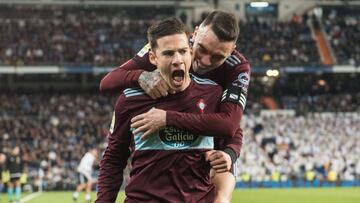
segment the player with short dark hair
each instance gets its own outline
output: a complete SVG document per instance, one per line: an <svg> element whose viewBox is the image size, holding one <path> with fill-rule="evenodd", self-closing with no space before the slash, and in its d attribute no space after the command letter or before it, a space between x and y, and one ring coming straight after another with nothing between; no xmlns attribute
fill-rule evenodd
<svg viewBox="0 0 360 203"><path fill-rule="evenodd" d="M216 148L221 149L228 154L218 152L210 156L211 164L217 172L223 172L228 170L228 164L220 161L217 157L230 157L233 164L240 154L242 142L242 131L239 125L246 103L246 99L250 78L250 65L246 59L242 54L235 50L237 37L239 34L239 28L235 16L229 13L221 11L213 11L207 17L195 30L192 37L193 45L193 63L190 72L199 77L212 79L225 88L221 105L218 113L204 114L196 114L172 111L165 111L157 109L153 109L143 115L137 116L133 121L133 127L137 128L136 132L143 131L146 136L165 126L174 126L180 129L188 130L195 133L216 135L226 137L223 139L218 139ZM163 80L150 62L148 53L149 47L145 46L135 57L106 75L101 81L100 86L100 91L109 91L113 90L120 91L125 88L139 86L149 95L155 99L167 95L170 89ZM215 180L216 184L221 184L216 188L220 190L219 202L229 202L231 198L231 194L235 184L235 179L228 176L224 178L231 182Z"/></svg>
<svg viewBox="0 0 360 203"><path fill-rule="evenodd" d="M154 107L185 112L190 112L201 114L216 112L221 98L222 88L213 81L201 79L195 76L190 76L189 71L191 63L191 50L182 23L173 17L162 21L149 28L148 37L150 41L156 41L152 45L149 55L150 62L157 67L167 84L175 93L164 98L153 100L143 91L139 88L127 88L116 103L114 132L108 137L109 143L100 166L100 172L98 182L99 189L97 202L115 202L118 191L123 180L123 172L130 154L132 158L132 168L130 181L125 189L127 198L124 202L213 202L214 196L214 187L210 180L210 166L205 159L205 152L212 149L214 145L213 137L192 133L172 127L167 127L144 140L140 138L143 133L132 134L134 129L129 126L131 118Z"/></svg>

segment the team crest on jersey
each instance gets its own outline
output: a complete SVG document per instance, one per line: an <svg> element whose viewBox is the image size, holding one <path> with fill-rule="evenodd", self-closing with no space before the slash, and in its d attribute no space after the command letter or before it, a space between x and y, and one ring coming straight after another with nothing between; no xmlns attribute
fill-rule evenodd
<svg viewBox="0 0 360 203"><path fill-rule="evenodd" d="M148 51L149 53L149 51L151 47L150 48L150 43L148 43L136 54L141 57L143 57Z"/></svg>
<svg viewBox="0 0 360 203"><path fill-rule="evenodd" d="M205 99L200 99L197 104L197 106L200 110L201 114L205 113L204 112L204 110L206 107L207 106L204 100Z"/></svg>
<svg viewBox="0 0 360 203"><path fill-rule="evenodd" d="M196 141L199 136L191 133L187 131L185 131L171 127L166 127L165 129L160 131L159 133L159 137L164 144L165 142L165 144L175 148L185 148L191 146L192 143Z"/></svg>

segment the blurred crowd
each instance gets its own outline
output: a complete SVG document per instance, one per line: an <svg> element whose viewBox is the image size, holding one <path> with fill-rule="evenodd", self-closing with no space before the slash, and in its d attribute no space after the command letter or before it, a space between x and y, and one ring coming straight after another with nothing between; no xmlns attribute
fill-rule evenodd
<svg viewBox="0 0 360 203"><path fill-rule="evenodd" d="M258 20L256 17L246 22L240 24L240 36L238 40L237 47L247 57L253 66L270 67L293 66L312 66L321 65L320 57L314 40L312 37L310 29L305 21L295 21L293 20L289 22L263 21Z"/></svg>
<svg viewBox="0 0 360 203"><path fill-rule="evenodd" d="M153 21L172 15L171 9L164 10L150 9L146 12L141 12L134 9L99 8L83 7L76 8L62 7L9 7L1 6L0 13L0 65L50 65L73 66L117 66L133 56L146 42L146 30ZM288 22L278 22L274 20L260 20L256 17L240 23L241 33L237 45L238 50L245 54L253 66L277 67L282 66L312 66L321 65L320 57L315 43L312 37L306 18L302 20L292 20ZM181 20L189 21L187 15L180 15ZM199 22L193 24L198 26Z"/></svg>
<svg viewBox="0 0 360 203"><path fill-rule="evenodd" d="M237 175L242 181L284 181L301 179L311 181L318 180L322 181L324 180L336 182L340 180L352 181L360 179L360 159L358 155L360 151L360 114L358 113L310 113L304 116L286 115L263 115L259 116L249 115L245 116L242 120L242 125L244 130L245 138L242 151L238 165L239 171Z"/></svg>
<svg viewBox="0 0 360 203"><path fill-rule="evenodd" d="M344 93L342 94L337 94L313 95L315 96L306 95L298 97L294 96L285 96L281 98L282 106L285 109L295 109L299 112L360 112L360 108L359 104L360 98L360 93L353 94L349 93Z"/></svg>
<svg viewBox="0 0 360 203"><path fill-rule="evenodd" d="M97 147L101 151L105 148L107 132L113 111L111 99L101 96L86 94L77 95L65 94L48 94L44 95L36 94L29 94L23 95L14 94L10 95L0 95L0 152L7 153L16 145L20 146L22 156L26 164L28 173L30 178L43 178L43 186L48 189L61 189L74 187L76 183L76 170L81 158L90 147Z"/></svg>
<svg viewBox="0 0 360 203"><path fill-rule="evenodd" d="M349 9L329 9L326 13L323 18L324 29L325 29L329 37L330 42L337 59L338 64L349 64L355 66L360 66L360 40L359 42L360 34L360 19L359 10L353 9L355 10Z"/></svg>
<svg viewBox="0 0 360 203"><path fill-rule="evenodd" d="M106 148L106 139L111 119L115 99L89 93L69 94L38 93L34 94L5 94L0 96L0 150L6 153L13 145L19 145L30 177L43 178L43 185L45 189L64 189L73 188L76 183L76 168L81 158L89 147L97 146L100 152ZM358 155L360 151L360 117L359 110L349 114L343 113L348 105L340 106L335 105L333 112L339 113L311 113L287 116L266 116L254 113L256 104L247 107L246 114L242 120L245 137L239 165L240 172L238 178L245 174L249 175L252 180L267 180L273 172L279 172L283 178L302 178L305 172L309 170L315 171L318 176L324 178L330 170L334 170L341 179L355 179L360 172L360 161ZM295 110L303 107L295 106L300 105L306 106L308 99L305 97L293 106ZM316 102L310 105L322 112L327 110L317 107L324 106L324 102ZM318 96L319 101L339 100L337 95L332 98Z"/></svg>
<svg viewBox="0 0 360 203"><path fill-rule="evenodd" d="M149 18L152 12L140 13L135 14L141 19L136 19L131 15L122 10L118 10L109 8L105 9L57 8L15 8L0 8L0 30L1 34L0 41L0 65L50 65L73 66L115 66L121 64L131 57L146 44L146 31L152 20L157 20L153 17Z"/></svg>

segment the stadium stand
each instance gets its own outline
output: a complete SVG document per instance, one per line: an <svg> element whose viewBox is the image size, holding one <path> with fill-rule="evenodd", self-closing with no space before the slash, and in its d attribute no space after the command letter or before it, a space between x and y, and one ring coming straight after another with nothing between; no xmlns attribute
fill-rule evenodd
<svg viewBox="0 0 360 203"><path fill-rule="evenodd" d="M360 31L359 27L360 21L360 17L359 13L360 9L357 7L325 7L324 9L323 22L324 28L329 37L330 44L331 44L338 60L338 64L360 66L360 41L359 43Z"/></svg>

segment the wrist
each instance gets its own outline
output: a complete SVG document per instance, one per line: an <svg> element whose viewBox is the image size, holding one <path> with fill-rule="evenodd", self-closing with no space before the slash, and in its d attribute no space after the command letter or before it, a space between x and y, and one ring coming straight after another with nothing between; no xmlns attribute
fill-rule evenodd
<svg viewBox="0 0 360 203"><path fill-rule="evenodd" d="M234 150L230 148L225 148L223 151L229 155L231 159L232 164L234 164L236 162L237 156Z"/></svg>

